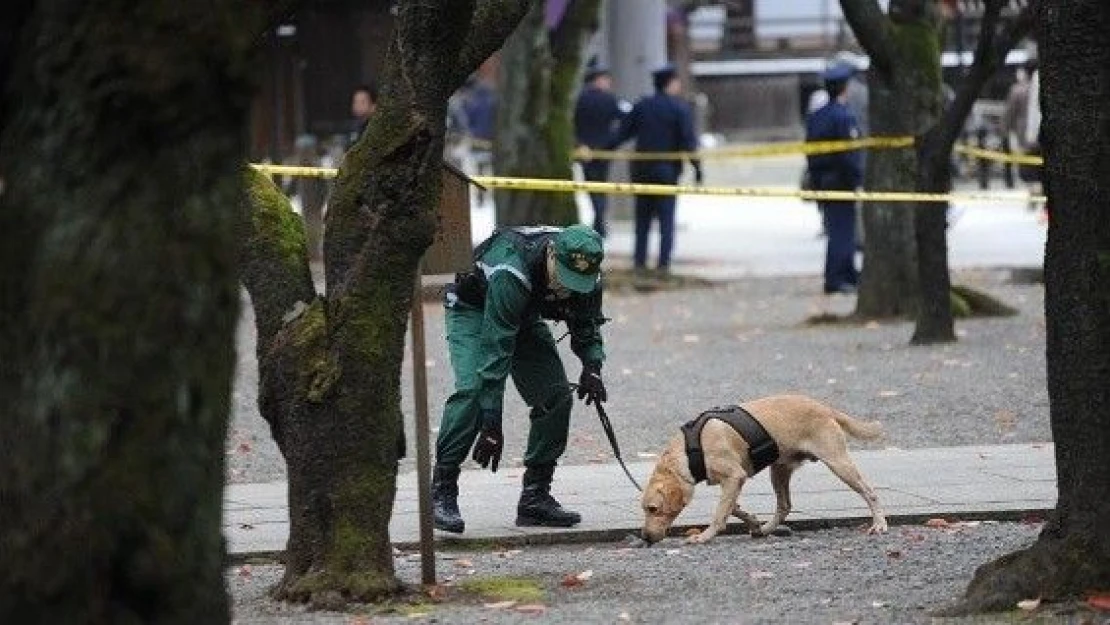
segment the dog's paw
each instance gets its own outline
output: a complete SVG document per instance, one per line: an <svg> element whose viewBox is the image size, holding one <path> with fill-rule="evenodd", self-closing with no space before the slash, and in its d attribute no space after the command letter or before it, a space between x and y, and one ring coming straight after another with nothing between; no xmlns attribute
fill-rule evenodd
<svg viewBox="0 0 1110 625"><path fill-rule="evenodd" d="M685 542L688 544L704 544L710 541L716 535L707 530L687 537Z"/></svg>
<svg viewBox="0 0 1110 625"><path fill-rule="evenodd" d="M883 521L875 523L867 529L867 534L871 535L878 534L882 534L888 532L888 524L884 519Z"/></svg>

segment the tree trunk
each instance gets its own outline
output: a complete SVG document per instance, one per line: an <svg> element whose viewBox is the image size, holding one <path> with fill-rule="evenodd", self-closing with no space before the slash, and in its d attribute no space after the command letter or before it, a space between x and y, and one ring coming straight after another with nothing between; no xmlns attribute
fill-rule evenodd
<svg viewBox="0 0 1110 625"><path fill-rule="evenodd" d="M502 55L499 77L499 99L494 157L494 168L498 175L562 179L572 179L571 155L574 145L573 102L580 85L583 47L598 26L600 0L569 0L563 19L557 28L549 32L545 22L544 2L538 2L506 44ZM498 190L495 194L498 225L516 225L539 224L567 225L579 222L577 206L574 194Z"/></svg>
<svg viewBox="0 0 1110 625"><path fill-rule="evenodd" d="M251 171L247 208L251 213L241 251L247 270L245 281L256 310L260 366L260 407L288 464L290 531L284 578L275 591L279 598L335 608L348 600L372 601L398 589L388 531L396 485L397 461L405 452L400 402L400 370L417 266L434 233L441 171L446 105L451 92L500 44L527 10L529 2L439 0L435 2L401 4L386 61L381 98L366 131L347 154L329 202L324 244L326 298L315 294L308 272L305 227L269 180Z"/></svg>
<svg viewBox="0 0 1110 625"><path fill-rule="evenodd" d="M890 45L889 71L872 71L869 82L869 120L871 133L876 136L914 136L922 133L937 121L941 102L940 39L935 11L902 6L915 2L892 0L890 17L885 28ZM864 203L863 218L866 247L856 314L865 318L913 316L919 306L917 254L914 211L909 203ZM867 159L866 185L869 191L902 191L915 188L918 168L917 156L912 149L871 152Z"/></svg>
<svg viewBox="0 0 1110 625"><path fill-rule="evenodd" d="M956 341L951 300L951 287L947 249L947 217L948 203L930 203L922 202L913 207L915 236L918 253L919 306L911 344L924 345ZM952 144L944 145L936 132L930 132L923 138L916 187L917 191L944 193L951 190L951 171L949 166Z"/></svg>
<svg viewBox="0 0 1110 625"><path fill-rule="evenodd" d="M1082 597L1085 592L1110 589L1110 401L1110 219L1110 124L1110 40L1110 7L1099 0L1046 0L1036 11L1042 78L1043 127L1046 189L1052 210L1045 262L1048 384L1053 439L1056 451L1058 502L1035 544L979 568L961 604L945 612L957 614L1011 609L1021 599L1040 597L1050 601Z"/></svg>
<svg viewBox="0 0 1110 625"><path fill-rule="evenodd" d="M222 623L230 619L223 574L225 552L221 530L224 454L239 296L235 257L235 203L242 189L238 169L246 156L245 129L252 90L250 48L262 18L254 3L170 2L53 2L45 1L7 5L0 43L0 86L6 94L0 119L0 168L5 182L0 198L0 245L5 261L0 313L4 418L0 420L0 619L4 623Z"/></svg>

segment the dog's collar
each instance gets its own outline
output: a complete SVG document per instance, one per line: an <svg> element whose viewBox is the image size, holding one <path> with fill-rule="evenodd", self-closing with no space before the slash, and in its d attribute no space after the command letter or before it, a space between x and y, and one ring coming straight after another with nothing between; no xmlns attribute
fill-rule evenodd
<svg viewBox="0 0 1110 625"><path fill-rule="evenodd" d="M745 410L738 406L714 407L681 427L684 437L686 453L690 472L695 484L708 480L704 454L701 444L701 432L706 422L712 418L723 420L736 430L739 435L748 443L750 456L753 466L753 475L770 465L780 456L777 445L762 425Z"/></svg>

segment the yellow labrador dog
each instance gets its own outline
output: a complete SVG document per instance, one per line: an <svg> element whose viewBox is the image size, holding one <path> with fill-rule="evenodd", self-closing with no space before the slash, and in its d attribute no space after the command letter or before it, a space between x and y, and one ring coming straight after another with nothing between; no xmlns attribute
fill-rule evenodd
<svg viewBox="0 0 1110 625"><path fill-rule="evenodd" d="M882 435L879 423L860 421L808 397L796 395L782 395L758 399L741 405L777 446L779 456L770 465L770 475L777 502L774 518L761 526L754 516L740 509L737 502L743 482L754 474L751 449L745 439L726 421L715 418L708 419L701 430L700 440L707 483L721 485L720 500L709 526L703 531L688 538L686 542L705 543L722 531L730 514L742 519L752 533L768 534L781 524L791 509L789 483L792 473L806 460L821 460L833 473L864 498L874 519L868 533L886 532L888 525L873 489L863 478L848 454L845 436L871 441ZM672 439L660 457L644 490L642 501L645 519L641 537L650 544L662 540L675 519L691 501L696 483L688 457L684 435L680 433Z"/></svg>

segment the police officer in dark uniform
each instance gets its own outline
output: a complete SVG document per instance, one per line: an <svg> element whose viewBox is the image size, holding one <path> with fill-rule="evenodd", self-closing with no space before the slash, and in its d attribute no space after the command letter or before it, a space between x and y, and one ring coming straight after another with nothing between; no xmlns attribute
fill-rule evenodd
<svg viewBox="0 0 1110 625"><path fill-rule="evenodd" d="M674 65L667 65L653 72L654 93L639 100L622 123L617 134L607 147L614 148L635 136L637 152L697 151L697 143L690 108L679 96L682 87ZM652 221L658 218L660 226L660 248L658 266L664 272L669 269L674 240L676 196L668 195L637 195L635 201L635 232L634 263L637 270L646 269L647 243ZM637 183L676 184L682 172L682 162L678 160L634 160L630 167L632 181ZM698 184L702 183L702 172L699 159L691 157L690 161Z"/></svg>
<svg viewBox="0 0 1110 625"><path fill-rule="evenodd" d="M819 201L824 214L828 237L824 277L824 293L854 293L858 284L858 272L855 266L856 234L856 201ZM827 104L809 115L806 121L806 141L854 140L860 137L858 121L846 104L848 82L855 72L854 66L838 63L821 75L830 98ZM838 190L853 191L860 187L863 179L862 153L859 149L825 154L807 155L812 187L816 190Z"/></svg>
<svg viewBox="0 0 1110 625"><path fill-rule="evenodd" d="M618 124L631 107L627 103L620 100L612 93L612 78L607 68L598 65L592 61L586 72L584 79L585 85L577 98L574 114L575 137L578 145L594 149L604 148L611 140ZM604 159L582 160L583 173L586 181L607 182L609 177L610 161ZM604 238L607 234L606 214L607 210L607 194L593 192L590 196L594 211L594 230Z"/></svg>

